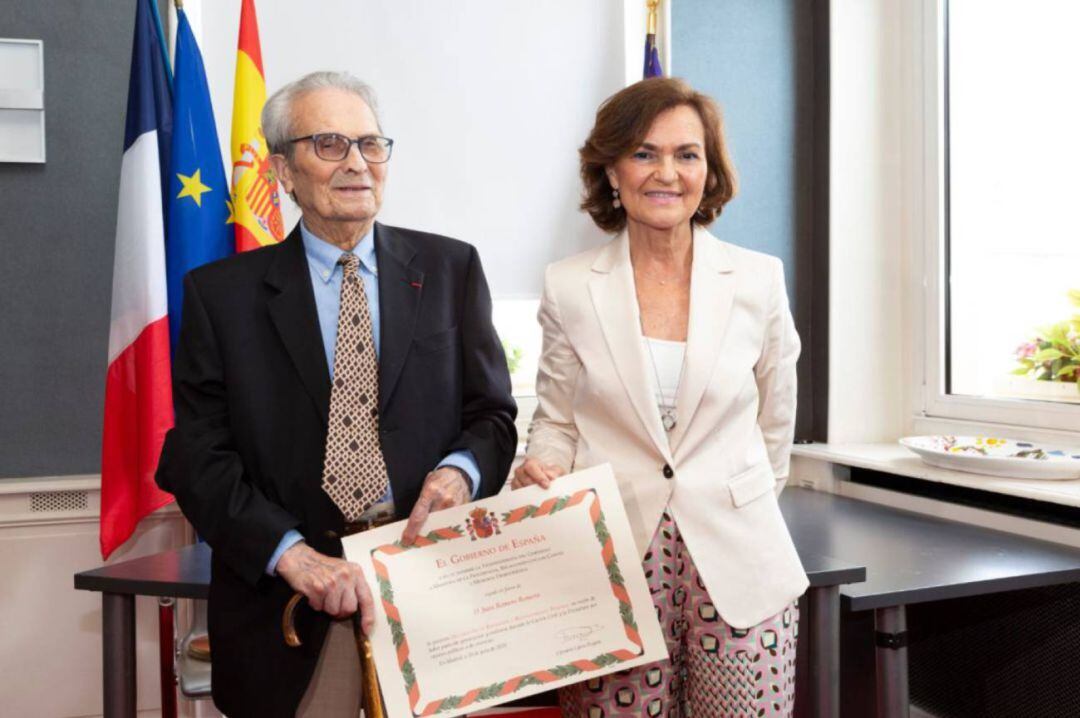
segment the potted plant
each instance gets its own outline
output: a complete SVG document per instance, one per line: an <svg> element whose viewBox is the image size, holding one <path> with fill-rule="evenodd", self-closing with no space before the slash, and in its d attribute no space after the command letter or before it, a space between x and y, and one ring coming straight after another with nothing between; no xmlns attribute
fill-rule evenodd
<svg viewBox="0 0 1080 718"><path fill-rule="evenodd" d="M1010 389L1028 398L1062 401L1080 402L1080 384L1078 374L1080 370L1080 313L1076 313L1069 319L1039 329L1036 335L1019 346L1016 351L1017 366L1011 373L1022 380L1010 382ZM1069 290L1069 297L1072 304L1080 310L1080 290Z"/></svg>

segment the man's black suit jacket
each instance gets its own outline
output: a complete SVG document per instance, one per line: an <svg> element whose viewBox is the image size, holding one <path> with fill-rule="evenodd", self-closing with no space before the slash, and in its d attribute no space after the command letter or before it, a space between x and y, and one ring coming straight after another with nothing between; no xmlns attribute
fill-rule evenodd
<svg viewBox="0 0 1080 718"><path fill-rule="evenodd" d="M286 648L281 631L282 610L293 592L282 578L265 575L266 565L285 532L297 528L314 550L341 557L342 515L320 486L330 398L330 381L303 244L297 227L283 243L236 256L196 269L185 278L183 321L173 369L176 425L167 435L157 475L159 486L175 495L184 514L213 549L209 610L214 701L229 716L292 716L308 684L328 626L328 615L305 608L297 617L303 647ZM476 249L465 243L435 235L375 224L381 318L379 400L381 442L399 518L409 514L427 474L450 451L469 449L481 472L480 497L492 495L502 487L516 447L515 409L504 352L491 322L491 298Z"/></svg>

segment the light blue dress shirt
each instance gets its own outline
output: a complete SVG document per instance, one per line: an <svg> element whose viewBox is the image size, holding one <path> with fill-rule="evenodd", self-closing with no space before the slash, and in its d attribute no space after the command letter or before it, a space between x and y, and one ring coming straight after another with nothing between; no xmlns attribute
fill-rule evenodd
<svg viewBox="0 0 1080 718"><path fill-rule="evenodd" d="M340 248L323 240L311 233L301 220L300 230L311 278L320 330L332 381L333 376L340 294L343 270L337 261L344 252ZM352 252L360 259L359 274L363 284L371 319L376 355L380 355L380 326L381 318L378 288L378 271L373 229L361 239ZM479 468L471 451L461 450L450 453L437 466L452 466L465 472L471 481L471 497L475 498L479 489ZM285 534L268 563L266 571L272 575L281 556L288 548L304 538L295 528ZM392 491L390 486L380 502L393 501Z"/></svg>

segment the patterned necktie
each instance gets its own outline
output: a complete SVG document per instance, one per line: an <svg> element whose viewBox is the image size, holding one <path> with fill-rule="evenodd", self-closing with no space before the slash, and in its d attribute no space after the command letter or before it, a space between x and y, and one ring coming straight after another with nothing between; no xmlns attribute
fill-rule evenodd
<svg viewBox="0 0 1080 718"><path fill-rule="evenodd" d="M338 258L343 270L334 365L334 378L331 394L328 429L322 487L342 512L347 521L354 521L370 506L385 495L388 484L387 472L379 441L378 410L378 366L373 339L373 331L364 287L358 275L359 260L355 255L347 253Z"/></svg>

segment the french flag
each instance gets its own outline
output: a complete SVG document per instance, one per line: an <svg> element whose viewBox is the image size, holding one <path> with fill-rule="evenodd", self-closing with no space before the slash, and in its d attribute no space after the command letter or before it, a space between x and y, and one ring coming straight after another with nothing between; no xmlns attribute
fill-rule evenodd
<svg viewBox="0 0 1080 718"><path fill-rule="evenodd" d="M136 0L137 5L123 155L121 166L103 431L100 542L103 559L131 536L139 520L174 499L156 487L154 475L165 434L173 423L165 258L165 190L169 176L169 153L172 131L172 99L160 20L154 0Z"/></svg>

